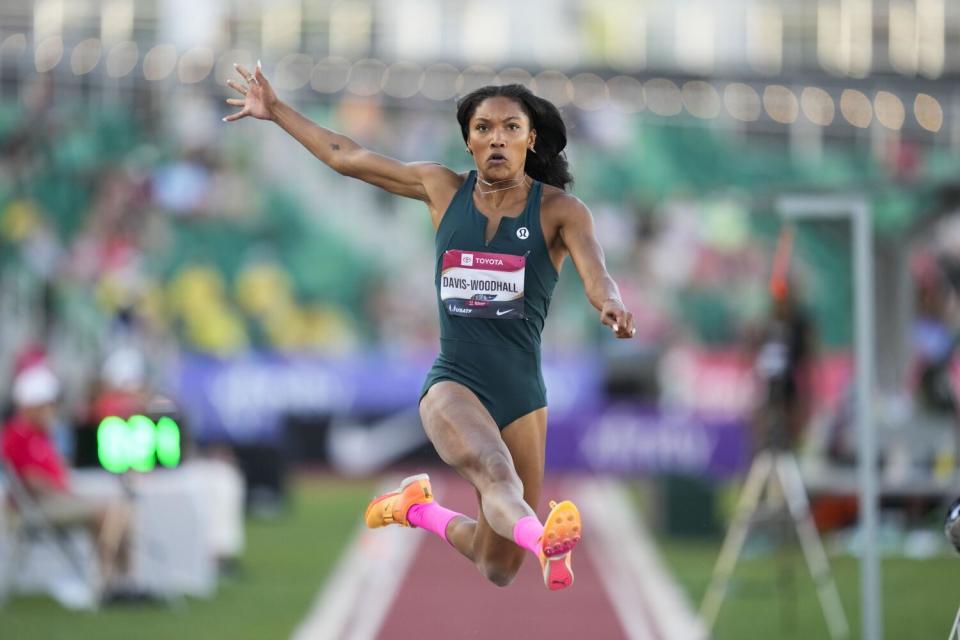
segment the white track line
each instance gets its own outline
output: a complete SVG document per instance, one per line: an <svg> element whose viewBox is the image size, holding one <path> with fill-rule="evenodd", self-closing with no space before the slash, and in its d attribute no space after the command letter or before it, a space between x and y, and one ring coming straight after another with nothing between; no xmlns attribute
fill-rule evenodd
<svg viewBox="0 0 960 640"><path fill-rule="evenodd" d="M381 530L371 531L361 525L350 544L317 597L309 613L292 635L293 640L373 640L377 633L423 537L419 532L414 532L401 527L387 527ZM376 493L381 494L395 489L401 480L397 479L383 487ZM371 601L386 605L371 608L361 606Z"/></svg>
<svg viewBox="0 0 960 640"><path fill-rule="evenodd" d="M584 541L596 564L609 596L629 637L633 640L703 640L707 634L686 596L665 568L648 533L636 513L632 502L621 484L611 480L591 479L577 483L575 491L578 505L584 518Z"/></svg>

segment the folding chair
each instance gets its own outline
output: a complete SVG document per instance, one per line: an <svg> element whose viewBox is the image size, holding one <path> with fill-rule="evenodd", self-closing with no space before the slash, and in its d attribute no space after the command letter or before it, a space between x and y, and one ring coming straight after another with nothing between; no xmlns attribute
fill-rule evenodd
<svg viewBox="0 0 960 640"><path fill-rule="evenodd" d="M87 567L83 551L77 547L70 534L75 527L60 526L51 522L16 474L5 470L0 457L0 475L5 481L8 499L7 504L0 507L6 509L7 539L7 559L0 559L0 608L4 605L14 589L28 545L47 543L50 549L59 555L72 572L89 587L94 595L94 609L99 605L99 592Z"/></svg>

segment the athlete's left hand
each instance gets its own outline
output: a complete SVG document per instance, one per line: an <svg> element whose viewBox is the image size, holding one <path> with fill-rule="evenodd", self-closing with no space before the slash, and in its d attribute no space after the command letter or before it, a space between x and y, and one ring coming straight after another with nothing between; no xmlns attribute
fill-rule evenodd
<svg viewBox="0 0 960 640"><path fill-rule="evenodd" d="M605 301L601 310L601 322L605 325L610 327L616 337L621 339L632 338L636 332L632 313L627 311L621 300L611 298Z"/></svg>

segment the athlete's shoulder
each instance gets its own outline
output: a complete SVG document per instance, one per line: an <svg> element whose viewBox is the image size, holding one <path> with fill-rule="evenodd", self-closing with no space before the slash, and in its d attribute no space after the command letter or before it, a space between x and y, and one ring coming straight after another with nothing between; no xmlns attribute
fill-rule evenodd
<svg viewBox="0 0 960 640"><path fill-rule="evenodd" d="M579 198L568 192L555 186L544 184L541 202L541 207L543 211L552 217L556 217L561 220L579 216L590 215L588 207Z"/></svg>
<svg viewBox="0 0 960 640"><path fill-rule="evenodd" d="M423 166L424 173L422 180L427 193L427 202L433 223L435 228L439 228L440 221L469 176L469 172L458 173L439 163L428 163L432 166Z"/></svg>
<svg viewBox="0 0 960 640"><path fill-rule="evenodd" d="M418 162L412 163L416 168L424 182L430 182L437 186L455 186L457 189L466 179L469 173L458 173L443 164L435 162Z"/></svg>
<svg viewBox="0 0 960 640"><path fill-rule="evenodd" d="M418 170L421 182L425 189L428 203L437 208L437 214L442 214L456 193L464 183L468 175L467 173L458 173L442 164L431 162L418 163Z"/></svg>

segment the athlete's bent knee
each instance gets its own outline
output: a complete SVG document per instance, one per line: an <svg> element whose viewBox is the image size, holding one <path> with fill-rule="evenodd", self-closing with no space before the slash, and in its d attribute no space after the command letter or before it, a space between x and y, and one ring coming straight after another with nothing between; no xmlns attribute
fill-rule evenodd
<svg viewBox="0 0 960 640"><path fill-rule="evenodd" d="M487 580L496 586L505 587L510 585L519 571L520 563L518 562L505 563L501 562L484 562L482 561L477 563L477 567Z"/></svg>
<svg viewBox="0 0 960 640"><path fill-rule="evenodd" d="M480 571L489 581L497 586L505 587L511 583L517 574L524 560L524 551L518 548L512 548L508 550L504 549L497 550L489 549L482 551L475 560L475 564Z"/></svg>
<svg viewBox="0 0 960 640"><path fill-rule="evenodd" d="M499 450L492 450L479 455L476 462L478 470L486 481L493 484L506 483L514 482L517 478L517 474L509 454Z"/></svg>

